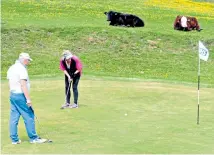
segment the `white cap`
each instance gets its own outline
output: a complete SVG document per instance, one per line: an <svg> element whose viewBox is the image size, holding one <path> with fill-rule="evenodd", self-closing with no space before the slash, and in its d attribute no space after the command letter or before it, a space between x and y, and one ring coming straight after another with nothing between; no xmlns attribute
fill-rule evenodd
<svg viewBox="0 0 214 155"><path fill-rule="evenodd" d="M27 59L31 61L32 61L32 60L29 55L28 53L20 53L19 58L20 59Z"/></svg>
<svg viewBox="0 0 214 155"><path fill-rule="evenodd" d="M73 55L72 54L70 50L63 50L63 56L65 59L69 59L72 58Z"/></svg>
<svg viewBox="0 0 214 155"><path fill-rule="evenodd" d="M65 56L65 59L69 59L72 58L73 55L71 54L69 54Z"/></svg>

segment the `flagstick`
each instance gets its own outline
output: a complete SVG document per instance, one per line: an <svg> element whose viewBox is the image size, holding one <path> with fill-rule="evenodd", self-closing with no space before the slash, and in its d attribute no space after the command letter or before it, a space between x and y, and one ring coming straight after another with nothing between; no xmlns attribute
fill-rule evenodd
<svg viewBox="0 0 214 155"><path fill-rule="evenodd" d="M197 119L197 124L199 124L199 96L200 82L200 59L205 60L203 61L207 61L209 57L209 51L203 44L199 39L199 48L198 53L199 51L198 56L199 54L199 59L198 63L199 61L198 68L198 104Z"/></svg>
<svg viewBox="0 0 214 155"><path fill-rule="evenodd" d="M197 124L199 124L199 96L200 82L200 59L199 57L198 70L198 104L197 117Z"/></svg>

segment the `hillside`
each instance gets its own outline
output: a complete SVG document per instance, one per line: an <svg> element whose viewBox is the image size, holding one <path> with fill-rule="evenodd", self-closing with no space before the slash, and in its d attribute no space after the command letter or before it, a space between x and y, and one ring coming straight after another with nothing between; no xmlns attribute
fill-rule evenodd
<svg viewBox="0 0 214 155"><path fill-rule="evenodd" d="M207 84L214 84L214 63L213 59L214 41L214 33L213 29L214 21L214 3L182 0L177 3L177 1L172 1L144 0L123 1L119 0L115 1L111 0L103 1L99 0L87 1L71 1L67 0L59 1L53 1L45 0L41 1L31 0L2 0L2 43L1 64L2 68L1 77L5 79L7 68L13 64L19 53L24 51L30 53L34 60L29 68L30 75L43 77L50 76L59 76L63 74L59 71L59 59L63 49L71 49L73 53L80 57L84 66L84 75L108 76L119 77L129 77L149 79L158 79L170 81L197 82L198 58L198 41L201 40L207 47L210 51L210 57L208 62L201 62L201 80ZM146 27L140 28L113 27L108 25L104 11L114 10L121 12L134 14L143 19ZM177 15L186 15L198 17L200 26L204 29L200 32L194 31L189 32L175 31L173 28L173 23Z"/></svg>

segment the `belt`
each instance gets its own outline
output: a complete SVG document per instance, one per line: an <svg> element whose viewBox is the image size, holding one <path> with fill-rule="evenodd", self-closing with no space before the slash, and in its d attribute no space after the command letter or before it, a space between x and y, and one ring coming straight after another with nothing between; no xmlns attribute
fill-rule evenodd
<svg viewBox="0 0 214 155"><path fill-rule="evenodd" d="M12 90L11 89L10 93L17 94L23 94L23 92Z"/></svg>

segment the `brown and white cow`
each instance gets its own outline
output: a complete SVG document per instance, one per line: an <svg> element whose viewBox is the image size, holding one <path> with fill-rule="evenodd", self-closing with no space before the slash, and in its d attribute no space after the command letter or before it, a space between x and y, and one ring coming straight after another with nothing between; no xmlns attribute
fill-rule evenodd
<svg viewBox="0 0 214 155"><path fill-rule="evenodd" d="M199 25L197 19L194 17L186 16L182 16L178 15L175 20L174 23L174 29L177 30L190 31L196 29L197 31L201 31L202 30Z"/></svg>

